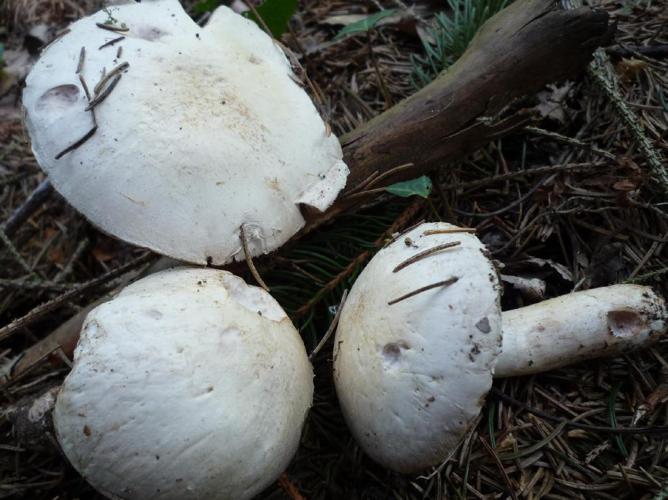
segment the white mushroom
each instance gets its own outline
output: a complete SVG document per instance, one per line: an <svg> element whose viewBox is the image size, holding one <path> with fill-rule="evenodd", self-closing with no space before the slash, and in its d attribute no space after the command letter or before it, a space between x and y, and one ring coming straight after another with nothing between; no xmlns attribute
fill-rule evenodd
<svg viewBox="0 0 668 500"><path fill-rule="evenodd" d="M93 310L86 319L72 369L57 398L54 415L57 438L69 461L95 488L110 498L137 499L243 499L252 497L276 479L288 465L297 448L303 423L312 400L313 372L300 337L284 311L269 294L224 271L181 268L149 276L124 289L117 297Z"/></svg>
<svg viewBox="0 0 668 500"><path fill-rule="evenodd" d="M442 460L448 450L453 449L481 409L492 382L493 368L501 348L501 316L497 274L480 241L471 233L429 234L430 230L450 230L453 226L435 223L418 226L378 252L359 276L346 301L339 322L335 340L334 377L340 403L350 429L361 446L374 460L395 471L408 472L419 470ZM438 286L401 300L407 295L433 284ZM422 259L414 259L423 252L438 248Z"/></svg>
<svg viewBox="0 0 668 500"><path fill-rule="evenodd" d="M204 28L191 21L177 0L155 0L112 7L76 22L45 50L27 78L23 99L34 155L58 191L76 208L102 230L127 241L188 262L221 264L243 257L239 228L243 225L252 256L278 248L303 226L302 204L324 211L345 185L348 170L342 159L342 148L299 83L282 49L254 23L224 7L217 8Z"/></svg>
<svg viewBox="0 0 668 500"><path fill-rule="evenodd" d="M657 340L667 327L668 313L665 302L648 287L621 285L580 292L509 312L500 313L497 275L479 240L465 230L445 223L430 223L414 228L377 253L358 278L347 299L337 329L334 354L335 382L343 413L353 434L362 447L374 460L398 472L414 472L447 459L479 413L494 376L509 376L546 370L584 359L616 353L633 346L645 345ZM502 322L503 326L503 353L500 348Z"/></svg>

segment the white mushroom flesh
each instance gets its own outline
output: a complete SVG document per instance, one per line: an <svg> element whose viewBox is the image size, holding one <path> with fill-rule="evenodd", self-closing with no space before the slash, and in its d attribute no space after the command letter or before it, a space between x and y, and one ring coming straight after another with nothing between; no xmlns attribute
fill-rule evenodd
<svg viewBox="0 0 668 500"><path fill-rule="evenodd" d="M498 360L495 376L502 377L523 375L545 371L588 359L615 354L657 341L667 328L668 314L664 300L649 287L634 285L615 285L565 295L532 305L509 311L503 312L503 351Z"/></svg>
<svg viewBox="0 0 668 500"><path fill-rule="evenodd" d="M348 169L342 160L342 149L293 73L291 65L279 46L254 23L223 6L217 9L203 29L186 14L177 0L155 0L115 6L73 23L67 33L47 47L27 78L23 99L34 155L58 191L97 227L124 240L191 263L221 264L244 257L240 240L240 226L244 225L251 256L277 249L303 226L302 203L324 211L345 185ZM89 111L84 81L93 100L110 89L107 97ZM62 154L89 134L97 124L97 130L77 147ZM111 31L99 25L124 29L128 31ZM113 73L96 92L95 86Z"/></svg>
<svg viewBox="0 0 668 500"><path fill-rule="evenodd" d="M86 319L72 369L57 399L54 418L58 441L71 463L95 488L110 498L137 499L249 499L282 474L298 447L302 426L312 401L313 373L299 334L283 311L269 294L224 271L182 268L154 274L126 288L117 297L93 310Z"/></svg>
<svg viewBox="0 0 668 500"><path fill-rule="evenodd" d="M498 276L479 239L466 232L429 234L430 231L454 231L457 227L444 223L428 223L412 229L376 254L354 284L342 312L335 339L334 367L336 388L344 415L353 434L365 452L380 464L399 472L414 472L447 459L480 411L492 382L492 374L501 344L501 319ZM433 253L394 272L396 267L423 252L448 244L456 245ZM421 288L441 281L450 281L449 285L435 287L389 305L393 301Z"/></svg>

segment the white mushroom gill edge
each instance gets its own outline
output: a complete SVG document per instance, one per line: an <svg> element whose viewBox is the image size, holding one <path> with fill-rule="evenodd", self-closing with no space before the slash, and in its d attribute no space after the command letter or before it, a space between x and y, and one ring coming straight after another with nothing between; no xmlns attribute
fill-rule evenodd
<svg viewBox="0 0 668 500"><path fill-rule="evenodd" d="M73 368L63 384L55 405L54 422L59 443L73 466L99 491L109 497L131 500L249 499L261 491L284 471L296 451L313 392L313 372L300 336L284 312L268 293L223 270L181 268L157 273L128 286L114 299L94 309L87 317L75 355Z"/></svg>
<svg viewBox="0 0 668 500"><path fill-rule="evenodd" d="M502 313L503 336L503 349L497 361L495 378L523 375L545 371L593 358L618 354L636 347L648 345L658 340L667 328L668 311L664 300L649 287L634 285L614 285L565 295L511 311L506 311Z"/></svg>
<svg viewBox="0 0 668 500"><path fill-rule="evenodd" d="M254 256L270 252L288 241L304 224L302 204L322 211L331 205L345 185L348 172L339 143L296 78L286 54L255 23L222 6L215 10L206 26L200 27L186 14L178 0L147 0L114 6L71 24L69 31L46 48L26 79L23 102L34 154L56 189L79 211L102 230L118 238L180 260L200 264L220 265L245 258L239 236L239 227L246 226L250 253ZM108 94L90 112L85 86L93 97ZM110 22L122 31L103 29Z"/></svg>

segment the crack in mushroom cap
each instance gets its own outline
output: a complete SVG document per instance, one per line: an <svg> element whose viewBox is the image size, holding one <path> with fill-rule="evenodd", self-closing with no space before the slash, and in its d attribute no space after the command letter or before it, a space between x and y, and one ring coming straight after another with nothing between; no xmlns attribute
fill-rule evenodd
<svg viewBox="0 0 668 500"><path fill-rule="evenodd" d="M257 25L223 6L215 11L204 29L189 18L177 0L155 0L110 7L108 11L125 32L110 31L95 25L109 20L109 15L102 11L71 24L69 31L46 49L27 78L23 99L34 155L58 191L97 227L119 238L187 262L222 264L244 257L239 237L239 226L245 225L252 256L276 250L304 225L301 204L325 211L345 185L348 172L338 140L329 131L306 92L298 84L284 52ZM102 75L124 63L129 64L105 100L93 108L98 130L82 144L56 161L55 156L84 137L94 125L83 85L76 74L82 47L86 47L81 74L92 94ZM98 48L120 36L125 37L114 45Z"/></svg>
<svg viewBox="0 0 668 500"><path fill-rule="evenodd" d="M223 270L181 268L152 275L124 289L117 297L93 310L85 320L72 371L65 380L55 405L54 421L59 444L74 467L98 490L111 498L136 499L249 499L270 484L286 469L298 446L302 427L313 396L313 372L300 336L277 302L266 292Z"/></svg>
<svg viewBox="0 0 668 500"><path fill-rule="evenodd" d="M335 342L334 364L336 389L346 421L358 442L368 455L380 464L399 472L416 472L447 459L479 413L492 383L493 370L501 348L501 317L498 276L481 242L472 234L462 233L425 235L425 231L457 228L447 223L427 223L411 230L377 253L357 279L347 299L339 321ZM393 273L399 264L427 249L457 241L462 243L423 258ZM454 277L459 278L454 284L426 291L391 305L387 303L419 288Z"/></svg>

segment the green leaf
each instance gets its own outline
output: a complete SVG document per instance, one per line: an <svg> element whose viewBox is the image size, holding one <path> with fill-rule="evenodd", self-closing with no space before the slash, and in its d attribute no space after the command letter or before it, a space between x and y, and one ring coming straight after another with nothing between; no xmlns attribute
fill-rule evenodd
<svg viewBox="0 0 668 500"><path fill-rule="evenodd" d="M395 183L385 188L386 191L394 195L402 197L409 197L415 195L425 198L427 198L431 192L432 188L432 183L429 177L425 176L421 176L421 177L411 180Z"/></svg>
<svg viewBox="0 0 668 500"><path fill-rule="evenodd" d="M194 7L193 9L195 13L200 14L212 11L221 4L221 0L200 0Z"/></svg>
<svg viewBox="0 0 668 500"><path fill-rule="evenodd" d="M341 29L334 39L338 40L348 35L354 34L362 32L366 32L376 27L381 20L387 17L394 15L397 11L397 9L389 9L385 10L382 10L359 21L348 25Z"/></svg>
<svg viewBox="0 0 668 500"><path fill-rule="evenodd" d="M258 14L262 19L271 32L274 37L277 38L287 31L289 21L297 9L298 4L298 0L265 0L256 10ZM246 11L243 15L257 23L261 28L263 25L256 17L252 11Z"/></svg>

